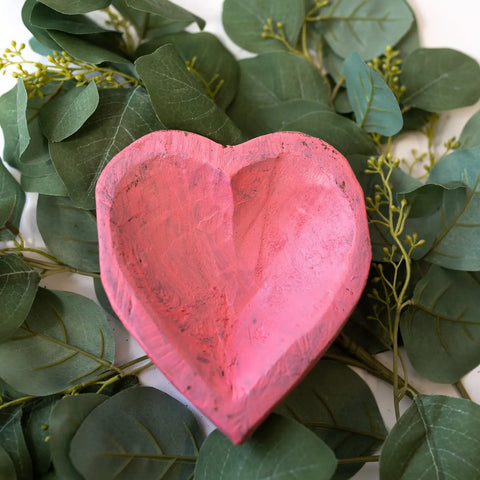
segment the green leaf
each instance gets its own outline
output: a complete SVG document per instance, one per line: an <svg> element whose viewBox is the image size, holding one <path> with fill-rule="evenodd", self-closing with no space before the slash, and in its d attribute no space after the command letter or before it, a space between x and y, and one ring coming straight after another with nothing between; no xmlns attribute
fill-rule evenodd
<svg viewBox="0 0 480 480"><path fill-rule="evenodd" d="M281 127L281 131L299 131L320 138L337 149L344 155L348 157L352 154L360 154L371 155L376 153L376 147L363 129L362 129L354 122L345 117L329 111L313 111L294 120L285 122Z"/></svg>
<svg viewBox="0 0 480 480"><path fill-rule="evenodd" d="M276 34L280 34L278 23L281 22L286 42L295 48L302 26L305 13L304 5L302 0L225 0L223 6L223 14L222 18L224 29L233 42L248 51L261 53L271 51L286 50L287 48L281 41L271 38L263 38L264 29L270 19Z"/></svg>
<svg viewBox="0 0 480 480"><path fill-rule="evenodd" d="M193 21L189 19L181 21L170 20L160 15L156 15L138 10L131 7L127 4L127 0L113 0L112 4L121 14L124 18L128 20L135 30L140 42L149 40L171 33L179 32L185 29Z"/></svg>
<svg viewBox="0 0 480 480"><path fill-rule="evenodd" d="M28 146L30 141L30 136L27 123L26 111L28 98L23 81L18 79L16 86L0 97L0 125L3 131L5 141L3 155L6 162L13 167L17 167L19 159Z"/></svg>
<svg viewBox="0 0 480 480"><path fill-rule="evenodd" d="M344 62L344 72L348 97L354 112L357 124L369 132L378 133L385 136L392 136L400 131L403 125L403 118L396 97L380 75L362 61L361 57L356 53L352 53Z"/></svg>
<svg viewBox="0 0 480 480"><path fill-rule="evenodd" d="M181 32L176 34L166 35L142 45L135 53L139 56L152 53L159 47L168 43L172 43L183 60L192 64L197 74L201 76L204 82L210 83L209 87L212 92L218 84L222 86L214 98L217 105L224 109L232 102L237 90L239 70L237 62L233 56L214 35L206 32L194 33ZM201 86L205 89L203 82Z"/></svg>
<svg viewBox="0 0 480 480"><path fill-rule="evenodd" d="M30 402L23 408L22 425L27 445L31 456L35 478L39 477L49 471L52 461L49 442L50 431L49 426L51 413L55 405L61 398L57 395L36 399Z"/></svg>
<svg viewBox="0 0 480 480"><path fill-rule="evenodd" d="M92 64L99 64L103 62L127 63L131 62L113 45L108 45L112 43L112 37L116 38L115 32L106 34L88 35L82 35L80 36L54 30L47 30L50 36L61 48L59 49L65 51L74 58Z"/></svg>
<svg viewBox="0 0 480 480"><path fill-rule="evenodd" d="M63 140L78 131L87 120L95 111L99 102L99 97L97 88L94 82L90 82L87 86L80 86L54 99L42 108L40 115L40 123L42 131L49 141L54 142L58 142Z"/></svg>
<svg viewBox="0 0 480 480"><path fill-rule="evenodd" d="M161 478L165 480L191 478L195 464L197 449L202 441L203 436L197 423L191 412L182 404L160 391L150 387L135 387L123 391L107 400L93 410L82 423L71 442L70 456L74 466L86 480L132 479L137 478Z"/></svg>
<svg viewBox="0 0 480 480"><path fill-rule="evenodd" d="M60 261L77 269L89 272L99 272L98 245L98 235L95 215L89 211L76 207L68 197L62 197L39 195L36 214L38 228L49 251Z"/></svg>
<svg viewBox="0 0 480 480"><path fill-rule="evenodd" d="M176 51L174 45L168 44L159 48L152 54L141 57L135 62L136 68L148 91L154 109L159 119L169 128L190 131L207 137L223 145L239 143L245 139L238 128L204 91L198 81L187 69L185 64Z"/></svg>
<svg viewBox="0 0 480 480"><path fill-rule="evenodd" d="M478 436L480 429L480 406L468 400L436 395L418 395L411 406L402 416L392 430L385 443L380 460L380 480L436 480L441 479L462 480L480 478L480 444Z"/></svg>
<svg viewBox="0 0 480 480"><path fill-rule="evenodd" d="M22 20L27 29L31 32L35 39L42 45L48 48L52 51L60 51L61 49L58 44L56 44L44 29L36 27L32 24L30 19L32 14L33 10L37 4L37 0L26 0L23 6L21 12Z"/></svg>
<svg viewBox="0 0 480 480"><path fill-rule="evenodd" d="M403 105L417 107L426 111L437 112L468 106L476 102L480 97L480 83L472 82L472 78L478 78L480 74L480 66L476 60L456 50L445 48L420 48L411 53L403 62L401 80L406 89L406 93L402 99Z"/></svg>
<svg viewBox="0 0 480 480"><path fill-rule="evenodd" d="M148 133L164 128L155 115L146 92L141 86L133 89L115 89L101 90L99 104L95 112L78 132L61 142L50 143L50 154L58 172L64 182L73 201L79 207L93 210L95 206L94 190L98 178L105 165L120 151L136 139Z"/></svg>
<svg viewBox="0 0 480 480"><path fill-rule="evenodd" d="M148 14L153 14L158 15L171 22L180 22L197 23L200 29L203 29L205 25L205 21L197 16L177 5L167 0L126 0L126 4L130 7L139 10Z"/></svg>
<svg viewBox="0 0 480 480"><path fill-rule="evenodd" d="M12 387L29 395L48 395L60 392L79 383L87 381L109 368L114 357L114 338L101 307L91 300L75 293L39 289L32 308L25 322L17 331L10 341L0 344L0 376Z"/></svg>
<svg viewBox="0 0 480 480"><path fill-rule="evenodd" d="M99 303L106 312L113 317L118 318L112 307L104 289L102 282L100 278L95 278L93 279L95 294Z"/></svg>
<svg viewBox="0 0 480 480"><path fill-rule="evenodd" d="M4 480L17 480L17 477L14 464L11 458L3 447L0 446L0 477Z"/></svg>
<svg viewBox="0 0 480 480"><path fill-rule="evenodd" d="M10 457L14 465L17 480L33 480L33 474L31 461L21 425L22 411L22 407L10 407L0 410L0 445Z"/></svg>
<svg viewBox="0 0 480 480"><path fill-rule="evenodd" d="M57 11L64 14L70 15L87 13L95 10L99 10L107 8L110 4L112 0L70 0L67 2L64 0L39 0L40 2Z"/></svg>
<svg viewBox="0 0 480 480"><path fill-rule="evenodd" d="M421 217L418 222L419 238L428 237L433 231L434 239L427 253L426 259L431 262L447 268L458 270L476 271L480 269L480 195L480 146L470 149L463 149L457 150L440 160L433 168L427 180L427 184L438 184L444 186L442 200L436 213L427 217ZM455 188L460 184L464 184L466 188Z"/></svg>
<svg viewBox="0 0 480 480"><path fill-rule="evenodd" d="M459 138L460 146L466 149L475 147L480 146L480 111L478 111L468 120L463 129Z"/></svg>
<svg viewBox="0 0 480 480"><path fill-rule="evenodd" d="M91 393L84 393L74 396L66 396L56 404L52 412L50 421L49 430L50 439L49 442L52 458L55 470L60 478L64 480L83 480L83 478L73 466L69 456L71 440L84 420L91 412L95 408L107 399L108 397L104 395Z"/></svg>
<svg viewBox="0 0 480 480"><path fill-rule="evenodd" d="M305 59L289 52L272 52L239 61L240 77L237 95L228 112L240 128L252 136L260 134L262 130L257 125L262 123L256 119L259 113L268 118L261 110L266 107L277 107L288 101L295 100L304 100L318 103L315 109L322 110L330 109L327 87L315 67ZM278 115L274 113L273 118L277 119ZM270 130L265 128L265 132Z"/></svg>
<svg viewBox="0 0 480 480"><path fill-rule="evenodd" d="M34 300L40 279L40 277L29 265L18 256L14 254L10 254L0 259L0 342L7 341L24 321L30 310Z"/></svg>
<svg viewBox="0 0 480 480"><path fill-rule="evenodd" d="M337 459L367 456L375 452L383 442L387 433L375 399L367 384L352 370L344 364L328 360L321 360L307 376L286 398L277 408L276 412L290 417L306 426L319 436L334 452ZM362 463L351 465L340 465L332 478L336 480L349 479L362 467ZM350 394L355 391L355 395Z"/></svg>
<svg viewBox="0 0 480 480"><path fill-rule="evenodd" d="M49 152L48 141L41 131L38 117L29 122L29 130L31 137L30 143L26 150L20 158L18 162L18 168L21 172L21 185L24 190L28 192L35 192L50 195L57 195L64 196L68 194L65 186L54 166Z"/></svg>
<svg viewBox="0 0 480 480"><path fill-rule="evenodd" d="M25 202L25 194L20 186L4 165L0 158L0 241L5 241L14 239L18 230Z"/></svg>
<svg viewBox="0 0 480 480"><path fill-rule="evenodd" d="M30 21L33 26L44 29L60 31L73 34L88 34L108 32L110 31L100 26L84 15L64 15L52 9L41 3L37 3L33 8L30 17Z"/></svg>
<svg viewBox="0 0 480 480"><path fill-rule="evenodd" d="M230 440L217 430L208 436L201 449L195 469L195 480L267 480L299 479L306 480L329 480L333 477L337 464L334 454L327 445L312 432L300 424L289 418L273 414L265 421L248 441L241 445L234 445Z"/></svg>
<svg viewBox="0 0 480 480"><path fill-rule="evenodd" d="M413 16L411 10L405 2L396 0L337 0L318 10L319 20L325 30L325 39L336 54L344 58L348 57L351 53L357 52L364 61L383 54L387 45L394 45L410 30L413 20Z"/></svg>
<svg viewBox="0 0 480 480"><path fill-rule="evenodd" d="M408 356L414 368L427 379L442 383L454 383L480 363L480 320L477 315L480 308L480 283L473 275L467 272L447 270L433 264L428 273L417 283L412 301L412 306L404 313L401 323L402 336Z"/></svg>

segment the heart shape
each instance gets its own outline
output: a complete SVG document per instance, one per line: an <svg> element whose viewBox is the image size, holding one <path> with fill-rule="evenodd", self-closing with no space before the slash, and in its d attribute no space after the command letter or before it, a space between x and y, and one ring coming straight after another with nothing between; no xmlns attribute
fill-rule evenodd
<svg viewBox="0 0 480 480"><path fill-rule="evenodd" d="M235 443L244 441L275 406L304 376L331 344L353 309L364 287L370 264L371 252L363 193L346 159L332 147L319 139L295 132L282 132L259 137L240 145L224 147L196 134L178 131L160 131L142 137L120 152L101 173L96 190L102 281L113 308L129 331L173 384Z"/></svg>

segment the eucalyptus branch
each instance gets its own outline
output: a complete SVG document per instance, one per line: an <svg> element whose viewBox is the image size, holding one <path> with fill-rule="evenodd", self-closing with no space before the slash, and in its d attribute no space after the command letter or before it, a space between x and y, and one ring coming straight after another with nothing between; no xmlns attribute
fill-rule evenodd
<svg viewBox="0 0 480 480"><path fill-rule="evenodd" d="M186 61L185 63L188 70L195 75L200 82L204 85L206 92L211 99L214 100L222 88L225 82L224 79L220 79L219 74L215 74L208 82L196 68L195 65L198 58L196 56L190 61Z"/></svg>
<svg viewBox="0 0 480 480"><path fill-rule="evenodd" d="M337 459L338 464L340 465L353 464L364 463L373 462L377 462L380 460L380 456L375 455L377 456L373 456L355 457L349 458Z"/></svg>
<svg viewBox="0 0 480 480"><path fill-rule="evenodd" d="M0 59L0 73L6 72L10 67L16 68L12 73L13 77L22 79L30 99L36 95L41 98L45 95L42 90L46 85L57 82L61 85L70 80L75 80L78 87L93 81L100 88L120 88L127 85L136 86L142 84L138 78L108 67L102 67L75 59L65 52L55 52L47 57L48 64L26 59L22 52L25 48L25 44L17 45L16 41L11 41L11 48L6 48ZM37 69L33 72L27 71L29 67Z"/></svg>

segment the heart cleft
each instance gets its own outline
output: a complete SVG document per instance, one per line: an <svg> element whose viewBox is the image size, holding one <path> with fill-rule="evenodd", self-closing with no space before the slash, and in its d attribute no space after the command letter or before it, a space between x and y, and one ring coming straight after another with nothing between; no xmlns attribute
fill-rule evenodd
<svg viewBox="0 0 480 480"><path fill-rule="evenodd" d="M173 384L235 443L243 442L284 396L301 380L329 346L343 326L362 293L370 267L371 251L363 193L346 159L332 147L319 139L295 132L283 132L266 135L236 146L222 146L196 134L177 131L158 131L137 140L117 155L102 172L96 190L102 282L112 305L121 320L154 362Z"/></svg>

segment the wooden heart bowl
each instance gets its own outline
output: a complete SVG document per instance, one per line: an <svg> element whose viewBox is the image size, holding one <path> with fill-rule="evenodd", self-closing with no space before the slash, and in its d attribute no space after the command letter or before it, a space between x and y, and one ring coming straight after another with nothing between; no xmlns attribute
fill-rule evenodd
<svg viewBox="0 0 480 480"><path fill-rule="evenodd" d="M295 132L274 133L234 146L225 147L198 135L181 131L159 131L141 138L123 150L106 166L97 183L96 192L102 281L113 308L128 330L172 383L235 443L244 442L280 400L301 380L334 340L359 299L365 284L371 260L371 251L363 193L346 159L332 147L319 139Z"/></svg>

